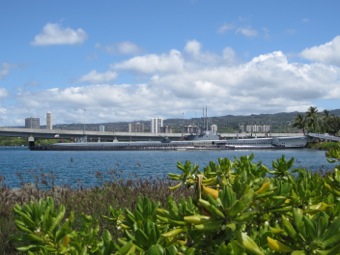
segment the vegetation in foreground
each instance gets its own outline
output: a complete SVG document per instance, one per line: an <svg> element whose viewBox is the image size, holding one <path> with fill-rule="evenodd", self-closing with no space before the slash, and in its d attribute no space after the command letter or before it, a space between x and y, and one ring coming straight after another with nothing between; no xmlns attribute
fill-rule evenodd
<svg viewBox="0 0 340 255"><path fill-rule="evenodd" d="M169 180L152 179L128 180L124 181L120 179L119 173L109 170L113 182L107 182L104 186L87 189L80 187L76 190L65 187L58 187L54 186L54 176L51 175L42 177L37 176L35 185L29 185L23 182L20 189L10 189L2 184L2 179L0 175L0 255L26 254L15 249L21 244L16 238L19 234L21 230L16 227L14 213L13 209L15 205L21 205L45 199L49 197L53 199L56 209L60 204L66 208L65 217L69 217L72 214L76 215L75 225L79 227L82 221L82 215L89 215L98 222L100 229L106 229L111 231L114 236L116 232L115 227L102 216L109 214L109 206L116 208L130 208L132 211L137 201L138 196L144 196L159 202L165 206L167 196L172 195L176 200L182 197L191 196L192 190L182 188L174 193L168 189ZM98 183L102 183L101 179L102 173L98 172L96 176L98 179Z"/></svg>
<svg viewBox="0 0 340 255"><path fill-rule="evenodd" d="M339 254L340 246L340 167L336 165L333 172L323 175L303 169L293 169L294 159L285 160L285 155L273 162L270 169L262 164L252 162L254 155L231 159L219 159L217 163L212 162L202 170L190 162L178 163L179 174L169 174L172 183L162 181L118 182L109 183L105 187L78 191L52 189L44 192L32 189L14 192L2 187L1 194L1 247L6 247L2 254L15 254L14 248L25 254L283 254ZM340 150L333 149L326 153L328 160L335 162L340 161ZM165 186L171 184L170 189Z"/></svg>

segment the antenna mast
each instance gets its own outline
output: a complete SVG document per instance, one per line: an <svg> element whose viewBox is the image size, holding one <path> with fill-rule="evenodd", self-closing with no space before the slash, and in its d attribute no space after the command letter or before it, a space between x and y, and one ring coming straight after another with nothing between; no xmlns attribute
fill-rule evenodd
<svg viewBox="0 0 340 255"><path fill-rule="evenodd" d="M205 125L206 123L206 131L208 131L208 120L207 109L207 105L205 109L205 115L206 121Z"/></svg>

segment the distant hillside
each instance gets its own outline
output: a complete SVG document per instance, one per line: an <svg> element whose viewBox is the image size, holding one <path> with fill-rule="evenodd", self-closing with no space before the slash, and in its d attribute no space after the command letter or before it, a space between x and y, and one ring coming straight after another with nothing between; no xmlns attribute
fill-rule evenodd
<svg viewBox="0 0 340 255"><path fill-rule="evenodd" d="M283 112L281 113L272 114L244 115L237 115L239 116L230 115L215 117L208 117L208 122L209 126L215 123L218 127L218 133L237 132L239 131L239 125L250 125L254 124L259 125L271 125L271 132L295 132L299 131L291 126L297 114L304 114L304 112L291 112L287 113ZM170 126L173 130L173 132L182 132L182 127L190 125L196 125L200 122L202 118L194 118L190 119L164 119L164 126ZM119 132L127 132L129 122L116 122L114 123L108 123L86 124L86 130L99 130L99 125L104 125L106 131ZM83 123L79 123L75 124L54 125L54 129L83 130ZM133 122L143 123L145 127L145 132L150 132L150 122L143 120ZM335 110L331 110L330 113L340 117L340 108Z"/></svg>

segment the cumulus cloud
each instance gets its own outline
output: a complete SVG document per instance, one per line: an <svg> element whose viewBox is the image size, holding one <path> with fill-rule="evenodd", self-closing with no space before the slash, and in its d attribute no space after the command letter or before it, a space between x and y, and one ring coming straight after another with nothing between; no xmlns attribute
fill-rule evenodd
<svg viewBox="0 0 340 255"><path fill-rule="evenodd" d="M87 38L87 34L86 33L83 29L79 28L78 29L66 28L61 27L59 24L53 23L47 23L43 28L42 32L34 37L34 40L30 43L35 46L58 45L67 45L80 44L84 42Z"/></svg>
<svg viewBox="0 0 340 255"><path fill-rule="evenodd" d="M237 62L238 62L238 58L235 51L230 47L226 47L223 51L222 58L227 62L225 63L233 64Z"/></svg>
<svg viewBox="0 0 340 255"><path fill-rule="evenodd" d="M112 85L105 84L101 85L94 85L79 87L71 87L63 89L56 88L43 91L30 92L24 91L20 96L20 102L28 107L37 107L37 101L32 98L40 98L39 103L39 107L43 109L51 109L50 105L54 105L54 116L59 116L63 119L62 123L68 122L73 123L82 122L82 117L78 116L82 113L83 109L86 109L86 118L89 123L98 123L106 121L116 121L142 119L153 115L154 105L150 99L156 99L157 95L153 94L149 87L144 84L124 85ZM112 118L120 116L119 120ZM55 107L59 105L60 107Z"/></svg>
<svg viewBox="0 0 340 255"><path fill-rule="evenodd" d="M219 65L235 63L237 60L235 53L232 48L228 47L223 50L223 55L221 56L217 55L213 53L202 50L203 46L196 40L191 40L186 43L184 48L185 58L186 56L185 63L187 70L191 69L204 68L204 66L219 66Z"/></svg>
<svg viewBox="0 0 340 255"><path fill-rule="evenodd" d="M99 73L95 70L92 70L87 74L81 77L78 81L79 82L99 83L104 83L112 81L116 79L117 75L117 73L113 71L109 70L109 71L103 73Z"/></svg>
<svg viewBox="0 0 340 255"><path fill-rule="evenodd" d="M114 54L131 55L136 55L142 52L142 49L137 45L133 43L128 41L123 41L125 42L114 43L116 44L108 45L96 44L96 48L101 49L106 52L110 54Z"/></svg>
<svg viewBox="0 0 340 255"><path fill-rule="evenodd" d="M218 116L232 114L245 114L274 113L288 111L304 111L316 100L325 99L340 100L340 83L339 79L340 67L323 62L305 63L291 62L283 52L277 51L259 55L244 63L233 64L226 59L237 59L236 54L232 48L227 47L219 54L210 53L205 51L199 41L191 40L185 46L183 52L176 50L172 50L167 53L142 55L112 64L107 72L99 73L93 70L79 80L94 83L88 86L71 87L62 89L58 88L34 92L23 91L17 96L23 109L40 109L52 109L59 123L82 121L80 116L82 109L86 109L86 120L90 123L98 123L110 121L129 121L147 119L156 116L166 118L178 117L178 113L194 113L197 106L208 106L210 116ZM131 75L131 71L144 74L143 82L125 84L117 82L117 75L126 71ZM114 79L117 84L110 84Z"/></svg>
<svg viewBox="0 0 340 255"><path fill-rule="evenodd" d="M322 62L326 64L336 65L340 66L340 36L337 36L331 41L321 45L308 48L302 51L301 54L302 57L309 60L318 62Z"/></svg>
<svg viewBox="0 0 340 255"><path fill-rule="evenodd" d="M201 45L198 41L194 40L188 42L187 43L184 49L185 51L193 56L199 56L201 51Z"/></svg>
<svg viewBox="0 0 340 255"><path fill-rule="evenodd" d="M167 72L180 71L183 66L183 60L180 52L176 50L172 50L167 54L158 55L154 54L150 54L148 55L135 57L123 62L111 65L112 69L124 70L128 70L137 72L141 73L150 74L160 72L166 73Z"/></svg>

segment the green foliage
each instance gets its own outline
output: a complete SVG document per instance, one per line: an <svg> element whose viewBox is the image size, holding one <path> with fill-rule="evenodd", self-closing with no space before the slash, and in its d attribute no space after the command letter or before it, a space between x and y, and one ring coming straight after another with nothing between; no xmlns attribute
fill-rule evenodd
<svg viewBox="0 0 340 255"><path fill-rule="evenodd" d="M324 110L323 113L319 113L317 107L310 106L305 114L300 114L302 113L297 114L295 118L292 126L302 130L304 134L306 130L311 133L328 133L331 135L337 135L340 131L340 117L330 113L328 110Z"/></svg>
<svg viewBox="0 0 340 255"><path fill-rule="evenodd" d="M338 254L340 247L340 171L336 166L334 171L324 177L317 173L312 173L304 169L293 169L294 159L286 160L284 155L272 164L272 169L252 162L254 155L238 157L233 162L229 159L219 159L217 163L211 162L203 170L189 162L178 163L179 174L169 174L170 179L174 182L170 189L174 191L183 187L196 190L194 196L177 200L170 195L164 205L145 196L140 196L133 209L109 207L109 213L103 217L119 234L113 237L112 229L100 229L97 221L87 215L82 215L79 227L74 224L75 215L71 213L66 219L64 205L56 207L52 199L40 200L36 203L31 202L14 208L16 225L21 231L20 239L23 244L18 249L29 254L193 254L280 254L284 253L295 254ZM339 150L327 152L327 157L332 161L340 161Z"/></svg>
<svg viewBox="0 0 340 255"><path fill-rule="evenodd" d="M321 150L327 151L331 149L335 149L340 147L340 143L339 142L335 142L319 141L321 142L316 142L310 143L307 145L309 148Z"/></svg>
<svg viewBox="0 0 340 255"><path fill-rule="evenodd" d="M37 203L31 202L21 206L17 205L14 209L16 226L20 229L22 233L18 238L23 244L18 250L30 254L109 254L113 249L112 241L108 232L104 231L103 236L99 238L99 231L98 224L93 220L91 216L86 215L82 215L82 224L80 229L73 229L74 217L73 213L67 218L65 218L65 207L61 204L57 209L52 198L48 197L46 200L40 199Z"/></svg>
<svg viewBox="0 0 340 255"><path fill-rule="evenodd" d="M28 145L28 141L27 138L13 137L0 137L0 146L17 146Z"/></svg>

